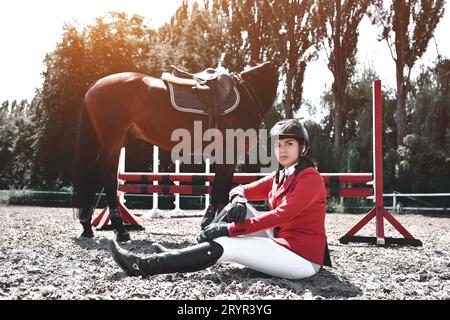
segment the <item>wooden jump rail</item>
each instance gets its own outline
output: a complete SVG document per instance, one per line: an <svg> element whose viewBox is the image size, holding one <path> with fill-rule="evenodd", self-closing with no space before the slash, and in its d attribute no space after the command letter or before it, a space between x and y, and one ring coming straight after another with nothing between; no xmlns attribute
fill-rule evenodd
<svg viewBox="0 0 450 320"><path fill-rule="evenodd" d="M393 244L418 246L422 245L421 241L414 238L383 206L382 159L382 124L381 81L377 79L374 83L373 100L373 154L374 160L373 173L322 173L321 175L327 187L328 197L367 198L372 198L376 206L370 210L363 219L352 228L340 239L340 243L359 242L380 245L388 245ZM119 167L118 178L119 182L118 189L120 196L120 211L128 229L143 229L133 217L123 203L123 197L124 193L139 194L153 194L154 204L152 210L156 212L158 204L157 200L158 194L176 194L176 209L179 210L179 195L210 194L212 187L208 185L214 181L214 174L206 173L179 173L179 162L176 166L176 173L159 173L157 149L155 146L153 173L141 172L130 173L125 171L123 153ZM253 182L268 174L235 173L232 180L233 184L244 184ZM375 216L376 223L376 234L374 238L354 235ZM112 229L107 224L109 220L109 210L105 208L92 224L97 226L99 230ZM384 236L384 217L405 237L403 238L390 238ZM341 186L341 184L365 184L371 186L363 187L355 187ZM190 183L190 185L178 185L181 183Z"/></svg>

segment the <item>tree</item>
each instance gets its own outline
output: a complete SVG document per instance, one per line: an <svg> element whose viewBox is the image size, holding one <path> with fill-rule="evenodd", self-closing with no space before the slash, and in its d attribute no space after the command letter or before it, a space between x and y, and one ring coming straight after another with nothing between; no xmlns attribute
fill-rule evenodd
<svg viewBox="0 0 450 320"><path fill-rule="evenodd" d="M40 181L39 187L50 188L69 184L70 180L72 152L75 142L76 124L83 94L88 86L85 71L85 43L83 37L74 27L66 25L62 41L57 46L55 51L46 55L45 61L47 69L44 73L44 82L42 92L43 111L36 120L42 126L38 133L38 139L36 143L36 167L34 181Z"/></svg>
<svg viewBox="0 0 450 320"><path fill-rule="evenodd" d="M37 109L37 99L35 98L30 104L27 100L23 100L19 103L14 100L10 105L8 101L3 102L0 112L0 189L18 189L30 186L34 165L33 143L37 126L33 120Z"/></svg>
<svg viewBox="0 0 450 320"><path fill-rule="evenodd" d="M225 43L224 52L224 66L232 70L242 70L244 67L265 61L270 60L277 62L277 58L279 54L276 42L279 35L280 26L279 22L280 16L275 10L275 0L248 0L240 1L236 0L224 1L215 0L213 3L213 13L222 17L226 20L227 32L229 36L229 41Z"/></svg>
<svg viewBox="0 0 450 320"><path fill-rule="evenodd" d="M345 100L346 106L346 111L344 115L343 142L343 153L340 170L344 172L372 172L373 146L373 118L372 120L373 109L372 99L373 81L378 78L374 70L368 69L350 79L346 92ZM386 125L384 129L388 129Z"/></svg>
<svg viewBox="0 0 450 320"><path fill-rule="evenodd" d="M210 11L203 8L195 1L191 6L184 0L169 22L160 28L158 34L159 42L166 54L164 58L164 63L167 69L171 65L180 65L189 70L194 71L200 71L208 67L218 67L220 64L220 59L224 52L225 43L228 43L225 25L225 21L219 16L213 15Z"/></svg>
<svg viewBox="0 0 450 320"><path fill-rule="evenodd" d="M398 147L398 161L396 173L399 183L399 191L408 192L443 192L450 189L450 117L450 61L446 59L439 62L433 67L428 68L420 73L416 81L412 81L411 102L415 107L412 111L410 124L412 133L405 136L404 144Z"/></svg>
<svg viewBox="0 0 450 320"><path fill-rule="evenodd" d="M407 118L406 101L408 94L411 90L411 71L418 59L422 57L428 46L429 41L433 35L434 31L444 12L444 8L445 0L393 0L389 1L377 0L373 18L373 22L381 27L380 41L385 40L390 50L392 58L396 66L397 105L396 110L397 132L397 142L398 146L403 145L403 140L407 133ZM384 3L388 3L387 7Z"/></svg>
<svg viewBox="0 0 450 320"><path fill-rule="evenodd" d="M354 71L355 62L355 58L359 33L358 30L359 23L366 13L368 7L372 0L339 0L335 1L319 0L317 2L318 14L314 16L317 35L316 38L322 39L321 46L326 50L328 68L332 73L334 78L332 86L333 104L331 115L334 122L334 135L333 148L335 159L336 168L340 167L340 162L342 150L342 137L344 124L343 119L346 111L344 99L349 79Z"/></svg>
<svg viewBox="0 0 450 320"><path fill-rule="evenodd" d="M111 13L104 17L97 18L94 26L86 26L80 30L73 26L68 24L64 27L62 38L53 52L46 55L45 62L47 68L44 74L44 82L42 90L42 114L36 119L41 126L36 143L36 176L34 180L39 182L40 187L49 188L65 186L71 184L72 161L79 113L84 95L90 85L96 80L109 74L128 71L160 75L161 66L152 64L160 59L151 59L152 51L156 33L144 25L142 17L136 16L129 17L123 13Z"/></svg>
<svg viewBox="0 0 450 320"><path fill-rule="evenodd" d="M313 0L283 0L274 2L275 9L280 25L277 47L283 67L283 72L285 79L283 89L283 97L284 113L286 118L293 118L295 112L299 110L302 101L303 83L307 64L316 54L315 48L319 39L314 37L314 32L311 19L314 14Z"/></svg>
<svg viewBox="0 0 450 320"><path fill-rule="evenodd" d="M226 44L225 51L224 64L231 69L241 70L246 66L270 60L276 63L280 68L282 74L283 102L282 109L285 117L292 118L301 105L302 99L304 74L308 63L315 54L315 45L317 41L314 35L311 24L314 0L271 0L223 1L215 0L213 6L213 14L227 16L227 25L230 42Z"/></svg>
<svg viewBox="0 0 450 320"><path fill-rule="evenodd" d="M249 64L248 52L247 54L248 46L244 48L245 37L244 36L244 22L245 17L244 10L242 6L242 1L236 0L213 0L212 11L213 15L218 16L222 16L226 23L226 31L228 36L228 40L224 45L224 50L223 63L226 68L236 71L241 70Z"/></svg>
<svg viewBox="0 0 450 320"><path fill-rule="evenodd" d="M445 59L434 66L422 71L413 83L414 90L412 90L411 99L412 103L415 107L411 115L411 131L425 137L428 143L432 145L437 149L444 149L449 141L447 141L450 127L450 60Z"/></svg>

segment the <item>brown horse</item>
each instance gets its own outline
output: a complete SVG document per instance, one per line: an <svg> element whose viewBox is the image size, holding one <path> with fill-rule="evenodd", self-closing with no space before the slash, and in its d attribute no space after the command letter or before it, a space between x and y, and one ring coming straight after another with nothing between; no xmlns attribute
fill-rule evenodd
<svg viewBox="0 0 450 320"><path fill-rule="evenodd" d="M177 142L171 140L171 135L174 130L180 128L187 129L192 135L194 130L194 121L202 121L202 128L206 130L208 126L208 116L178 111L172 107L167 86L163 80L138 73L119 73L102 78L93 84L85 95L81 112L75 154L73 183L74 205L77 209L79 219L84 229L82 236L93 237L91 222L95 200L95 194L103 187L106 194L111 217L111 222L119 241L126 241L131 238L125 229L119 212L117 198L117 172L120 149L125 146L129 137L137 137L166 150L171 150ZM233 81L240 94L240 104L231 112L220 116L216 127L223 132L227 129L258 129L273 104L276 94L278 82L278 70L271 62L267 62L233 76ZM227 202L232 179L236 164L217 164L215 168L215 179L212 186L212 197L211 204L202 223L202 228L210 223L216 214Z"/></svg>

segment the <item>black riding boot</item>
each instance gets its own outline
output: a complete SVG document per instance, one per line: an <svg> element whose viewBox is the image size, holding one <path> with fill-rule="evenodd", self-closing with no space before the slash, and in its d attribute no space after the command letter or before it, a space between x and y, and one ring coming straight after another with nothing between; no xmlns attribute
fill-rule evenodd
<svg viewBox="0 0 450 320"><path fill-rule="evenodd" d="M120 213L118 208L113 208L115 209L110 209L111 223L116 233L117 239L120 242L125 242L131 240L129 232L125 230L122 218L121 219Z"/></svg>
<svg viewBox="0 0 450 320"><path fill-rule="evenodd" d="M126 250L120 247L116 241L110 239L109 248L112 255L117 264L130 276L142 276L146 277L151 275L168 273L185 272L192 272L204 269L216 263L223 253L223 247L214 241L206 242L178 250L173 250L166 252L159 253L147 258L141 258Z"/></svg>

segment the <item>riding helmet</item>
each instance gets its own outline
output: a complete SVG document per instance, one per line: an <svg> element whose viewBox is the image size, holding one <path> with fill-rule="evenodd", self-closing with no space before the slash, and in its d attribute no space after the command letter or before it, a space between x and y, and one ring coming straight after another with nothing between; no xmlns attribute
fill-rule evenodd
<svg viewBox="0 0 450 320"><path fill-rule="evenodd" d="M304 144L305 148L302 153L302 156L306 154L309 148L309 139L307 131L298 119L285 119L278 122L274 125L270 131L270 138L278 137L278 139L288 138L292 138L297 140L300 145Z"/></svg>

